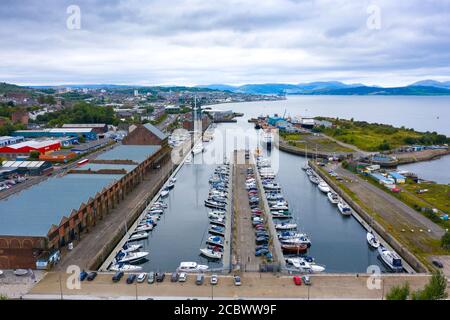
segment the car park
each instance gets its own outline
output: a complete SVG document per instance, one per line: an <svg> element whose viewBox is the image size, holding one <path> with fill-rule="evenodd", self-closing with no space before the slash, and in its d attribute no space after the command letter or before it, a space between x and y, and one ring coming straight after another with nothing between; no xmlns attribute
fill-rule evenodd
<svg viewBox="0 0 450 320"><path fill-rule="evenodd" d="M123 271L119 271L117 272L113 275L112 280L114 282L119 282L123 276L124 274L124 272Z"/></svg>
<svg viewBox="0 0 450 320"><path fill-rule="evenodd" d="M134 274L129 274L126 280L126 283L129 284L133 284L136 278L136 275Z"/></svg>
<svg viewBox="0 0 450 320"><path fill-rule="evenodd" d="M96 278L97 274L97 272L91 272L87 275L86 280L88 281L92 281Z"/></svg>

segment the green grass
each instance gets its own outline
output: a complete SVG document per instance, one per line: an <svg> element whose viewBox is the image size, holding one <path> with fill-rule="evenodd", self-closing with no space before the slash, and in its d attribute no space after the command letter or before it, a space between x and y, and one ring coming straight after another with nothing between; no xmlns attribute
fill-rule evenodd
<svg viewBox="0 0 450 320"><path fill-rule="evenodd" d="M402 146L412 144L439 144L448 143L450 139L443 135L439 135L436 133L424 133L415 131L411 129L399 128L384 124L371 123L330 118L321 118L332 122L334 126L330 128L321 127L317 129L325 134L345 143L351 144L363 150L370 151L379 151L390 150Z"/></svg>
<svg viewBox="0 0 450 320"><path fill-rule="evenodd" d="M333 141L327 138L311 135L313 134L293 133L283 133L279 136L290 145L301 149L305 150L306 148L312 152L316 151L316 147L318 152L345 152L349 153L355 151L349 148L344 147Z"/></svg>

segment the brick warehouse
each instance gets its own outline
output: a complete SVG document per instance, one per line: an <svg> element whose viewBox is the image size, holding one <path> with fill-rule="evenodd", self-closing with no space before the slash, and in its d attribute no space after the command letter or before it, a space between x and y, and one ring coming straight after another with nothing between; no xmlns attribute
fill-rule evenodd
<svg viewBox="0 0 450 320"><path fill-rule="evenodd" d="M0 202L0 269L29 268L34 268L54 252L73 240L78 238L83 231L95 231L96 222L102 219L139 184L143 181L145 175L155 163L159 163L170 160L170 148L158 145L120 145L102 154L87 165L72 171L62 177L54 177ZM155 130L160 137L166 137L152 127L152 131L148 130L143 134L152 135Z"/></svg>

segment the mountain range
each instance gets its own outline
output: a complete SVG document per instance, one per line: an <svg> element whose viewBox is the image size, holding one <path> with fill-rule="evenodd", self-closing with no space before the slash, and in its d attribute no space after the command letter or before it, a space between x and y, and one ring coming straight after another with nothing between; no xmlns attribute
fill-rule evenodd
<svg viewBox="0 0 450 320"><path fill-rule="evenodd" d="M198 87L232 92L252 94L276 94L283 95L288 94L311 95L450 95L450 81L445 82L441 82L433 80L423 80L407 86L399 87L390 87L368 86L360 83L348 84L337 81L329 81L293 84L276 83L256 84L247 84L239 86L235 86L220 84L215 84L200 86Z"/></svg>
<svg viewBox="0 0 450 320"><path fill-rule="evenodd" d="M27 88L34 89L48 89L60 87L97 89L101 88L110 89L130 89L134 88L138 89L151 88L169 89L176 90L177 88L196 91L202 89L226 91L235 93L256 94L288 95L292 94L303 95L450 95L450 81L441 82L429 79L416 82L406 86L396 87L390 87L370 86L359 83L348 84L337 81L325 81L295 84L279 83L247 84L236 86L224 84L213 84L190 87L176 86L150 86L128 85L106 84L80 84L49 86L19 86L2 83L0 85L0 93L4 91L26 90Z"/></svg>

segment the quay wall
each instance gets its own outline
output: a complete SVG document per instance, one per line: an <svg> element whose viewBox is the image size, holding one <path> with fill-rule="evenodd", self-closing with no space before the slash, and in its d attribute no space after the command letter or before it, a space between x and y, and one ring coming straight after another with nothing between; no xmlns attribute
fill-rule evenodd
<svg viewBox="0 0 450 320"><path fill-rule="evenodd" d="M283 141L280 138L279 144L278 146L279 150L289 153L302 156L305 156L309 158L315 158L316 156L319 158L328 159L328 158L333 156L334 155L346 157L350 157L353 155L350 153L341 153L337 152L333 153L321 152L317 152L313 150L306 152L306 150L301 149L297 147L291 146L287 143Z"/></svg>
<svg viewBox="0 0 450 320"><path fill-rule="evenodd" d="M410 252L408 248L403 245L397 240L382 226L378 222L373 220L368 212L366 211L358 204L346 193L327 175L312 161L309 162L310 167L324 180L328 183L333 190L339 194L367 224L371 225L371 228L383 238L416 272L423 273L427 273L428 270L423 263L419 260Z"/></svg>

